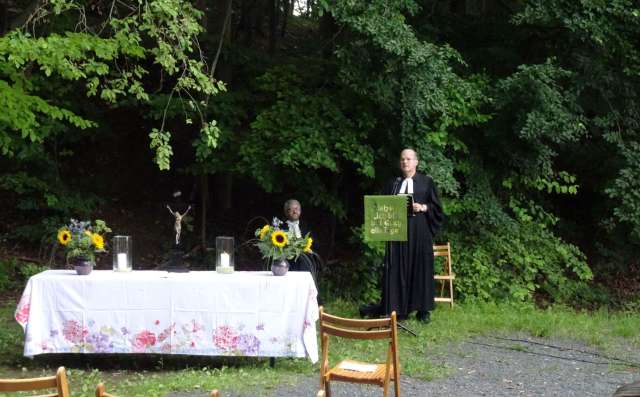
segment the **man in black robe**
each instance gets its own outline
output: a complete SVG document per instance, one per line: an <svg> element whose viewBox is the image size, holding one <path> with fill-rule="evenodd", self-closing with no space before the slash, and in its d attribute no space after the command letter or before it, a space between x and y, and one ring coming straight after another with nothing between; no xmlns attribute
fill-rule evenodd
<svg viewBox="0 0 640 397"><path fill-rule="evenodd" d="M367 315L383 314L388 315L395 310L399 319L406 319L411 312L416 311L416 316L419 321L428 322L430 318L430 312L434 307L435 287L434 274L433 237L442 223L444 217L434 181L430 176L417 172L418 156L414 149L404 149L400 156L400 169L403 176L389 180L385 186L383 193L388 195L409 194L414 198L407 224L407 242L387 242L385 251L384 268L382 283L382 300L379 307L365 307L360 313Z"/></svg>

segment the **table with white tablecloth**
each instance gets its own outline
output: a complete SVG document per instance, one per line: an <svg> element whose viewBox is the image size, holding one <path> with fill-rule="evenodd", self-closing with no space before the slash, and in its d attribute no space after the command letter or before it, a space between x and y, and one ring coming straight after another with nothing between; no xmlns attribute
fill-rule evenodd
<svg viewBox="0 0 640 397"><path fill-rule="evenodd" d="M170 273L163 271L135 271L127 273L95 270L88 275L81 276L70 270L48 270L30 278L16 310L15 317L25 330L24 356L52 353L145 353L282 357L307 357L314 363L319 359L315 327L318 317L317 290L309 272L289 272L284 276L277 277L268 272L236 272L232 274L219 274L213 271L194 271L187 273Z"/></svg>

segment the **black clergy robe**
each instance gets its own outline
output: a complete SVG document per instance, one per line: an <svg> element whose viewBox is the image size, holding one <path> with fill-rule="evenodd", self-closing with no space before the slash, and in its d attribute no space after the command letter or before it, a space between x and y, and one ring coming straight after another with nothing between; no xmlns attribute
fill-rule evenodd
<svg viewBox="0 0 640 397"><path fill-rule="evenodd" d="M383 279L381 310L383 314L389 314L394 310L399 317L405 317L413 311L431 311L434 306L435 287L433 266L434 262L433 251L433 238L443 221L444 216L435 185L431 177L417 172L413 178L413 199L416 203L427 204L428 210L408 217L408 238L406 242L386 242ZM398 194L402 184L403 178L396 178L389 181L385 186L383 193L391 195Z"/></svg>

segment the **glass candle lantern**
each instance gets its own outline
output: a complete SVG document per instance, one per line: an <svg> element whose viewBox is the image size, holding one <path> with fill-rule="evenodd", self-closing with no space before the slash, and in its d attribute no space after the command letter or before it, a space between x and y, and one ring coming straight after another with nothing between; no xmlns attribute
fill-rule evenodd
<svg viewBox="0 0 640 397"><path fill-rule="evenodd" d="M132 253L132 240L131 236L123 236L119 235L113 237L112 247L113 253L113 270L120 272L127 272L132 270Z"/></svg>
<svg viewBox="0 0 640 397"><path fill-rule="evenodd" d="M234 237L218 236L216 239L216 271L219 273L224 273L226 274L233 273L234 269Z"/></svg>

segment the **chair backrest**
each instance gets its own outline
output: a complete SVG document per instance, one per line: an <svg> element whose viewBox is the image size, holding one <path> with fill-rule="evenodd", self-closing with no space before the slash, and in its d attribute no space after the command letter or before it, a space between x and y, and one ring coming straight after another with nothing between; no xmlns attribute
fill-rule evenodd
<svg viewBox="0 0 640 397"><path fill-rule="evenodd" d="M37 390L54 389L57 391L52 394L47 394L46 397L70 397L68 382L66 375L65 367L59 367L55 376L24 379L0 379L0 392L36 391Z"/></svg>
<svg viewBox="0 0 640 397"><path fill-rule="evenodd" d="M446 245L433 245L434 257L444 257L445 261L443 270L445 274L452 274L452 270L451 247L449 241Z"/></svg>
<svg viewBox="0 0 640 397"><path fill-rule="evenodd" d="M354 339L393 339L395 335L397 327L395 311L389 318L373 319L352 319L339 317L325 313L322 306L320 309L320 327L321 337L325 335L332 335L345 338Z"/></svg>
<svg viewBox="0 0 640 397"><path fill-rule="evenodd" d="M219 390L213 390L211 393L210 397L220 397L220 395L218 391Z"/></svg>
<svg viewBox="0 0 640 397"><path fill-rule="evenodd" d="M330 335L343 338L363 340L378 340L389 339L389 346L386 359L387 365L392 364L396 367L396 371L399 367L397 341L397 321L395 311L391 313L391 317L378 319L352 319L335 316L324 312L322 305L319 309L320 315L320 328L322 351L321 374L324 374L327 369L329 364L328 360L329 340Z"/></svg>
<svg viewBox="0 0 640 397"><path fill-rule="evenodd" d="M99 383L96 388L95 396L98 397L115 397L117 396L105 392L105 388L104 383Z"/></svg>

